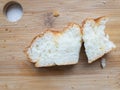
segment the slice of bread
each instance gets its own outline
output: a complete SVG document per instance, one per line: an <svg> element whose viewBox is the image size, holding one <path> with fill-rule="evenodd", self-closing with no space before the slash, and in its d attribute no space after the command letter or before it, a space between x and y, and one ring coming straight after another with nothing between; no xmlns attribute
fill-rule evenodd
<svg viewBox="0 0 120 90"><path fill-rule="evenodd" d="M109 40L109 36L107 34L106 35L104 31L105 29L105 25L108 20L108 18L106 17L99 17L101 18L93 19L86 19L83 24L83 40L86 54L88 59L88 63L91 63L101 57L106 53L107 53L113 49L114 47L115 49L115 45Z"/></svg>
<svg viewBox="0 0 120 90"><path fill-rule="evenodd" d="M75 24L71 23L73 24L69 24L67 28L66 28L62 31L56 31L48 30L42 34L35 37L29 47L28 47L26 52L28 57L31 61L32 62L34 62L36 67L47 67L57 65L69 65L78 63L79 58L79 54L82 42L82 38L81 29L79 25Z"/></svg>

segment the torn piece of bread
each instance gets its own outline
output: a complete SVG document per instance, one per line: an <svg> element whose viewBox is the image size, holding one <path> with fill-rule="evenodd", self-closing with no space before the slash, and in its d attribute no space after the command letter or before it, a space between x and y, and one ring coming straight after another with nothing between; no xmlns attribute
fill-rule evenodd
<svg viewBox="0 0 120 90"><path fill-rule="evenodd" d="M79 58L79 54L82 42L82 36L80 26L76 24L70 24L69 26L62 31L53 31L49 30L47 31L43 34L36 37L35 38L32 42L30 46L27 49L27 55L31 61L32 62L34 62L36 67L47 67L57 65L69 65L78 63Z"/></svg>
<svg viewBox="0 0 120 90"><path fill-rule="evenodd" d="M113 49L114 47L115 49L115 45L109 40L109 36L105 34L104 29L105 31L105 25L108 20L108 18L106 17L99 17L101 18L93 19L86 19L83 24L83 40L86 54L88 59L88 63L90 63L101 57L106 53L107 53Z"/></svg>

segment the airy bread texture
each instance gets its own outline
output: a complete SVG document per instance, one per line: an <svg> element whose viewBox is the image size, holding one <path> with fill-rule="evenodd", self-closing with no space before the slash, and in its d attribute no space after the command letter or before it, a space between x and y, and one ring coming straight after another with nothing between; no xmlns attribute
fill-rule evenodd
<svg viewBox="0 0 120 90"><path fill-rule="evenodd" d="M88 58L88 63L91 63L96 60L102 56L106 53L107 53L113 49L114 47L115 49L115 45L109 40L109 36L107 34L106 35L104 31L105 29L105 25L108 20L108 18L106 17L99 17L101 18L93 19L86 19L83 24L83 38L82 36L83 40L86 54Z"/></svg>
<svg viewBox="0 0 120 90"><path fill-rule="evenodd" d="M67 28L66 27L63 31L57 32L59 31L54 31L48 30L42 34L35 37L30 46L28 47L26 52L28 57L31 61L32 62L34 62L36 67L47 67L57 65L67 65L74 64L78 63L79 58L79 54L82 42L82 38L81 29L79 25L75 24L69 24Z"/></svg>

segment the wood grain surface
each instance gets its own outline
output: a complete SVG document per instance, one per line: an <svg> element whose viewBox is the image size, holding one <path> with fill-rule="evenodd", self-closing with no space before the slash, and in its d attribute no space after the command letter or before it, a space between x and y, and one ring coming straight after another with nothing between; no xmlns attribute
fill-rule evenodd
<svg viewBox="0 0 120 90"><path fill-rule="evenodd" d="M22 5L24 13L22 18L18 21L13 23L8 21L3 13L3 9L6 3L10 1L11 0L0 0L0 90L120 90L120 0L13 0L18 2ZM100 66L100 59L95 62L91 64L87 64L87 59L84 51L84 47L82 47L82 50L80 54L80 59L78 64L77 65L69 66L65 66L46 68L35 68L33 64L29 62L26 56L23 51L30 43L31 41L34 37L47 29L51 28L55 28L59 30L60 30L68 24L68 22L73 22L81 24L82 21L86 18L90 17L95 18L99 17L100 16L108 16L110 19L108 23L107 22L106 32L110 35L110 39L116 44L117 48L112 51L104 56L107 60L107 65L103 70ZM57 17L53 17L52 13L53 13L54 9L58 11L60 15Z"/></svg>

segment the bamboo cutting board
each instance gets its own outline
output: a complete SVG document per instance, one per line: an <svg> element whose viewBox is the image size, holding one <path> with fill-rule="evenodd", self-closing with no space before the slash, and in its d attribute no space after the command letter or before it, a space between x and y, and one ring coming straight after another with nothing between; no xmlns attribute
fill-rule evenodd
<svg viewBox="0 0 120 90"><path fill-rule="evenodd" d="M3 9L4 5L10 1L8 0L0 0L0 90L89 90L87 89L94 90L120 90L120 0L13 0L18 2L22 5L23 9L23 14L22 18L18 21L13 23L8 21L3 13ZM91 64L87 64L87 59L84 50L83 46L80 55L80 60L78 64L77 65L46 68L35 68L33 64L29 62L24 53L24 49L29 45L31 41L35 36L49 28L55 28L59 30L61 30L64 26L68 24L68 22L75 22L81 24L81 23L85 18L90 17L95 18L101 16L109 16L110 20L107 24L106 32L110 35L110 38L116 45L118 47L108 54L104 56L107 60L107 65L105 69L101 69L100 64L100 60L97 61ZM59 11L60 16L56 17L53 17L51 13L55 10Z"/></svg>

